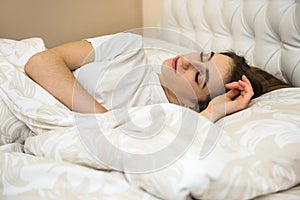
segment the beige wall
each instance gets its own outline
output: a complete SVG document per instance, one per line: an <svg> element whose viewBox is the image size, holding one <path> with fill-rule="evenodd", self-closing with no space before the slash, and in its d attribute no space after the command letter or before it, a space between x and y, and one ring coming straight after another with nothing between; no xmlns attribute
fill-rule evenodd
<svg viewBox="0 0 300 200"><path fill-rule="evenodd" d="M163 0L143 0L143 26L146 27L154 27L161 26L162 24L161 17L162 19L162 10Z"/></svg>
<svg viewBox="0 0 300 200"><path fill-rule="evenodd" d="M118 32L134 28L142 27L143 20L142 17L142 0L0 0L0 38L9 38L18 40L30 37L42 37L48 48L68 41L79 40L88 37Z"/></svg>

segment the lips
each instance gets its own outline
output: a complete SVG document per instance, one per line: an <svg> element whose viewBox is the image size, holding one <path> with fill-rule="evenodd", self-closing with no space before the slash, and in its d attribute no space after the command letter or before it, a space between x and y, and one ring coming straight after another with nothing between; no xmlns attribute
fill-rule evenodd
<svg viewBox="0 0 300 200"><path fill-rule="evenodd" d="M177 64L179 57L177 57L173 59L172 62L172 67L176 72L177 68Z"/></svg>

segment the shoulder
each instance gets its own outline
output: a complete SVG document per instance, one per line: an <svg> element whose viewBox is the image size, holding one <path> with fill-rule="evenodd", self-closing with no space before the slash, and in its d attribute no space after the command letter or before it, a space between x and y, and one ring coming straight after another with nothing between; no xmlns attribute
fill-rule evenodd
<svg viewBox="0 0 300 200"><path fill-rule="evenodd" d="M86 41L90 42L90 43L94 50L95 58L94 62L95 61L111 60L121 55L125 55L129 53L136 53L143 49L143 41L141 36L136 34L128 33L118 33L116 34L108 35L92 38L86 39Z"/></svg>
<svg viewBox="0 0 300 200"><path fill-rule="evenodd" d="M100 46L108 46L106 45L114 46L133 47L142 47L143 43L142 36L136 34L130 33L125 33L121 32L123 33L118 33L114 34L101 36L90 38L84 39L87 41L91 43L94 49L95 49Z"/></svg>

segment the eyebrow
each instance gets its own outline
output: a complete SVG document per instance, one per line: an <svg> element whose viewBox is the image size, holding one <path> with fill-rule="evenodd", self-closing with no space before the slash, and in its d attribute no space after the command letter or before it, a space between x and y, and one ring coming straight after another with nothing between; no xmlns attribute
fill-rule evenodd
<svg viewBox="0 0 300 200"><path fill-rule="evenodd" d="M212 59L215 53L212 51L210 56L208 60L209 61Z"/></svg>
<svg viewBox="0 0 300 200"><path fill-rule="evenodd" d="M209 56L208 61L210 61L213 57L215 53L212 51L211 50L210 58ZM200 54L200 61L203 62L203 58L204 54L202 51Z"/></svg>
<svg viewBox="0 0 300 200"><path fill-rule="evenodd" d="M200 61L203 62L203 57L204 53L202 51L200 54Z"/></svg>
<svg viewBox="0 0 300 200"><path fill-rule="evenodd" d="M204 86L205 88L209 79L209 71L207 68L205 71L205 78L204 83L202 87L203 90Z"/></svg>

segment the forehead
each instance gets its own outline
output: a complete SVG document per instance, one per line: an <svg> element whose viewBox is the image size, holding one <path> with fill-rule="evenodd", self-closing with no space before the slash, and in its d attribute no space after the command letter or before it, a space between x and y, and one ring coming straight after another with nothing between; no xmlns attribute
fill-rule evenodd
<svg viewBox="0 0 300 200"><path fill-rule="evenodd" d="M226 55L220 54L221 53L216 53L213 58L215 63L218 64L226 64L228 66L230 65L231 66L233 61L232 58Z"/></svg>
<svg viewBox="0 0 300 200"><path fill-rule="evenodd" d="M233 65L233 61L231 57L227 56L222 54L216 53L212 59L215 64L215 65L217 69L220 73L221 74L226 77L227 74L232 71Z"/></svg>
<svg viewBox="0 0 300 200"><path fill-rule="evenodd" d="M231 57L222 54L216 53L215 53L212 58L211 60L213 64L216 69L214 71L216 70L221 74L225 76L226 76L226 74L232 70L233 65L233 61ZM192 63L196 62L195 63L199 62L201 58L200 57L201 53L199 52L192 52L194 53L190 53L183 56L191 62ZM211 53L204 53L204 57L209 57ZM211 65L207 64L204 64L204 66L208 67Z"/></svg>

